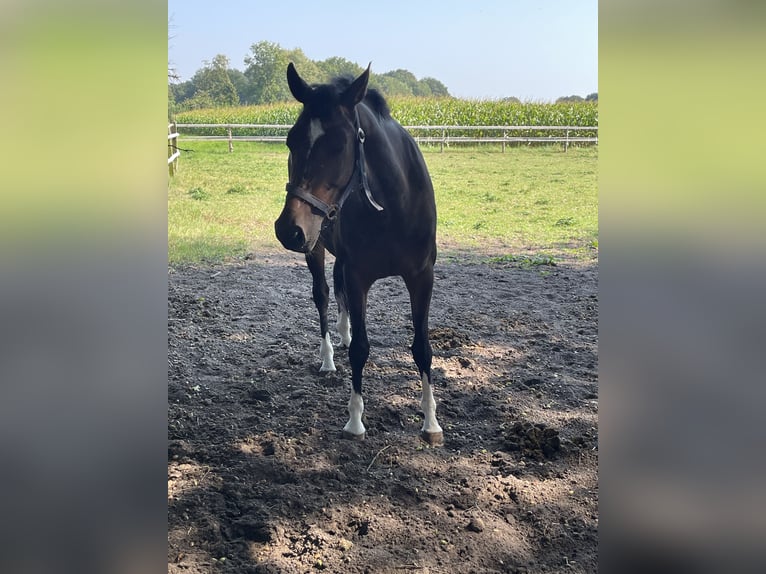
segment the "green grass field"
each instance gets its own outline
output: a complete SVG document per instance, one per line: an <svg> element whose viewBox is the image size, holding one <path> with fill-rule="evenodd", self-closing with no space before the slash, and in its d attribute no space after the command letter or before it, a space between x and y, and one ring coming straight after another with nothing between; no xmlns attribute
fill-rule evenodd
<svg viewBox="0 0 766 574"><path fill-rule="evenodd" d="M540 147L509 147L504 154L497 145L450 149L441 154L437 149L423 149L435 188L438 214L437 238L442 256L463 256L470 253L512 262L523 255L526 261L547 261L551 258L594 258L597 254L598 238L597 147L570 148L566 154L559 145ZM287 179L287 149L284 145L235 142L234 152L229 154L226 142L181 141L180 147L194 151L182 153L178 173L170 179L168 195L168 247L170 264L212 262L241 257L248 253L283 249L274 236L273 224L285 201L284 183Z"/></svg>

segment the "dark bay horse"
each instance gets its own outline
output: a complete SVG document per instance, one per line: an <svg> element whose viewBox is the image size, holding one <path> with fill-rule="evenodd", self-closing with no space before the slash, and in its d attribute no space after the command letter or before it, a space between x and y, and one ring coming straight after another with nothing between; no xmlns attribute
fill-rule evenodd
<svg viewBox="0 0 766 574"><path fill-rule="evenodd" d="M292 94L303 106L302 112L287 135L289 180L284 208L275 223L276 236L286 249L303 253L313 278L313 296L320 318L322 371L335 371L327 315L329 290L324 271L325 248L336 257L333 270L334 292L339 310L337 328L342 344L347 345L352 372L352 392L348 407L350 417L343 430L345 438L364 439L362 387L362 374L370 349L366 328L367 294L375 281L388 276L402 276L409 292L414 330L414 339L411 349L422 380L423 439L431 444L442 444L443 432L436 418L431 375L432 350L428 337L428 318L434 278L436 214L433 186L422 155L416 143L404 128L392 118L384 98L375 90L367 88L370 66L356 79L338 78L329 84L308 86L290 62L287 69L287 81Z"/></svg>

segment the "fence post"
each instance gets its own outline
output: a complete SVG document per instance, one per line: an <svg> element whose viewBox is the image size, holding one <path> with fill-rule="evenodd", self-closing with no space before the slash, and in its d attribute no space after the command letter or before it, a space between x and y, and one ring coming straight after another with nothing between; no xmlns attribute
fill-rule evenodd
<svg viewBox="0 0 766 574"><path fill-rule="evenodd" d="M229 152L232 153L233 151L232 132L232 128L228 126L228 144Z"/></svg>
<svg viewBox="0 0 766 574"><path fill-rule="evenodd" d="M504 130L503 133L502 148L502 152L505 153L506 143L507 134L507 130Z"/></svg>
<svg viewBox="0 0 766 574"><path fill-rule="evenodd" d="M440 151L441 152L443 153L444 150L445 136L446 131L443 127L441 131Z"/></svg>
<svg viewBox="0 0 766 574"><path fill-rule="evenodd" d="M568 150L569 142L569 134L570 132L568 128L566 131L565 151L565 154Z"/></svg>

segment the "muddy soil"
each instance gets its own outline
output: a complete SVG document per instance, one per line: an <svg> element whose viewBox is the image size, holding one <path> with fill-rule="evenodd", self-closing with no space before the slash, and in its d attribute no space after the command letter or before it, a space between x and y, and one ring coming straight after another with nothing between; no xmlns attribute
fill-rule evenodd
<svg viewBox="0 0 766 574"><path fill-rule="evenodd" d="M169 269L169 363L168 556L170 573L288 573L297 572L390 573L597 572L598 489L597 474L597 263L526 267L467 258L441 258L437 263L430 326L437 416L446 434L444 447L430 447L420 441L419 380L409 349L412 333L406 289L399 277L378 281L369 294L368 324L371 349L364 380L366 439L360 443L340 438L350 391L350 366L334 331L336 373L320 373L318 318L311 299L310 276L300 255L276 252L221 266ZM335 302L329 311L334 325Z"/></svg>

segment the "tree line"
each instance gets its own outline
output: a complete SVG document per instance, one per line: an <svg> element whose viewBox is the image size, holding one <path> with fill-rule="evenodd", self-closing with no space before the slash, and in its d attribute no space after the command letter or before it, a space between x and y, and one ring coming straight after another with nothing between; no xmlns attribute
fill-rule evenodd
<svg viewBox="0 0 766 574"><path fill-rule="evenodd" d="M285 71L290 60L294 63L302 76L308 83L325 83L335 76L344 75L358 76L365 70L362 66L340 57L333 57L320 61L311 60L299 49L286 50L276 43L262 41L252 45L249 54L244 58L245 72L232 68L226 55L216 55L211 61L207 62L187 82L169 82L169 107L171 111L182 111L194 109L242 105L261 104L293 100L285 79ZM437 79L427 77L419 80L408 70L398 69L381 74L371 74L370 86L379 90L386 96L450 96L447 87Z"/></svg>
<svg viewBox="0 0 766 574"><path fill-rule="evenodd" d="M598 102L598 93L596 92L588 95L584 98L578 95L574 95L561 97L556 100L556 103L579 102L585 101L589 101Z"/></svg>

